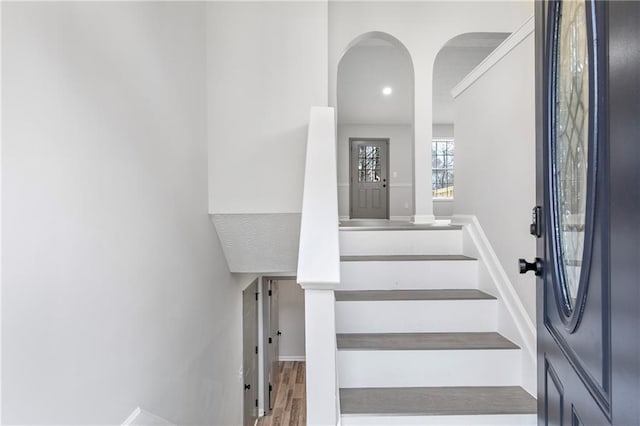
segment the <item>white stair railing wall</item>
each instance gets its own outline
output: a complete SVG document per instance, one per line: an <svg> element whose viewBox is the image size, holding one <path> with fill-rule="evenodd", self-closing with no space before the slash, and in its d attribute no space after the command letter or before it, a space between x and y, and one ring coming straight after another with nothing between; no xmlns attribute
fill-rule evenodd
<svg viewBox="0 0 640 426"><path fill-rule="evenodd" d="M311 107L308 134L298 259L297 280L305 291L305 340L306 362L307 418L308 426L338 424L340 419L336 362L335 289L340 282L339 224L338 207L335 110L329 107Z"/></svg>

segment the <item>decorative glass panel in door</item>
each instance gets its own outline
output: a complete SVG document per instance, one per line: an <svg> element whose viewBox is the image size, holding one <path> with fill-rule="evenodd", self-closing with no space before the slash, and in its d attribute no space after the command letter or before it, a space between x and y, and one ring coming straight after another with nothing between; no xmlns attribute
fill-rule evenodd
<svg viewBox="0 0 640 426"><path fill-rule="evenodd" d="M358 177L359 182L376 182L380 181L381 164L380 159L380 146L358 145Z"/></svg>
<svg viewBox="0 0 640 426"><path fill-rule="evenodd" d="M585 236L588 217L587 204L589 190L588 179L590 146L589 55L586 2L579 0L566 0L559 4L556 40L554 48L552 76L552 134L550 139L551 147L551 192L554 217L554 238L555 257L558 264L558 287L560 299L564 302L561 308L569 317L576 306L585 256Z"/></svg>
<svg viewBox="0 0 640 426"><path fill-rule="evenodd" d="M388 206L389 190L387 182L388 158L388 139L364 139L350 138L350 218L388 219L389 211Z"/></svg>

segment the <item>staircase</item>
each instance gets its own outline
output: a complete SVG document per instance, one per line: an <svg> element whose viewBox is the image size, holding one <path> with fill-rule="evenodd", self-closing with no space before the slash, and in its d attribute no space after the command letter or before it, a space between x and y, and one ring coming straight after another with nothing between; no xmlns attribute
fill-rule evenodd
<svg viewBox="0 0 640 426"><path fill-rule="evenodd" d="M522 356L520 347L498 333L498 300L492 295L478 289L479 260L463 254L463 226L447 225L371 224L347 221L340 229L341 283L335 294L338 382L340 389L340 414L342 425L536 425L536 400L522 388Z"/></svg>

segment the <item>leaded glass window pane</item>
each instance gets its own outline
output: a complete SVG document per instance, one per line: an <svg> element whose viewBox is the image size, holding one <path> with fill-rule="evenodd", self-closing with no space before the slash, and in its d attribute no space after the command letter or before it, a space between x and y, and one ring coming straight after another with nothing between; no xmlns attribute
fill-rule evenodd
<svg viewBox="0 0 640 426"><path fill-rule="evenodd" d="M554 170L554 187L557 203L555 210L557 215L559 244L561 268L563 270L565 287L570 306L574 306L578 291L584 247L586 202L587 194L587 168L589 132L589 67L585 2L581 0L564 0L560 5L560 18L558 34L558 46L555 61L556 70L555 93L555 110L553 150Z"/></svg>
<svg viewBox="0 0 640 426"><path fill-rule="evenodd" d="M444 198L453 197L454 179L454 142L450 139L440 139L432 141L432 193L434 198Z"/></svg>
<svg viewBox="0 0 640 426"><path fill-rule="evenodd" d="M379 147L375 146L360 145L358 148L358 176L359 182L376 182L380 181L381 170L380 153Z"/></svg>

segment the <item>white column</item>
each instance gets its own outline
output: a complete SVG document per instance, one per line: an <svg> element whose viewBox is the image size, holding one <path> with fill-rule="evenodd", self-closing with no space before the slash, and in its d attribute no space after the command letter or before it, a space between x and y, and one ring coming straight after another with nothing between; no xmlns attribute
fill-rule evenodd
<svg viewBox="0 0 640 426"><path fill-rule="evenodd" d="M413 222L425 224L435 222L435 218L433 213L431 144L432 134L432 62L424 66L417 61L415 65L415 86L414 133L413 159L414 163L414 209Z"/></svg>
<svg viewBox="0 0 640 426"><path fill-rule="evenodd" d="M321 426L336 425L338 421L338 390L336 376L336 339L335 316L335 303L334 286L325 284L315 285L300 283L305 290L305 337L306 371L307 425L312 426Z"/></svg>

